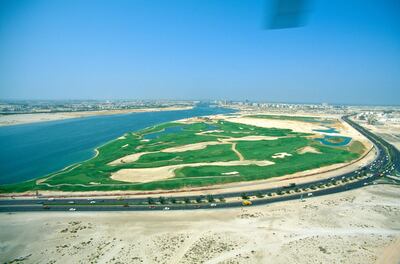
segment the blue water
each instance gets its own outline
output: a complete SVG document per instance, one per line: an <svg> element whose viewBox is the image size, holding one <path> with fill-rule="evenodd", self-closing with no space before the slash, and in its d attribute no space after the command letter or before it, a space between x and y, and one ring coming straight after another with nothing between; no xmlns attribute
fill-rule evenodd
<svg viewBox="0 0 400 264"><path fill-rule="evenodd" d="M353 138L341 136L329 136L327 135L323 137L325 138L320 138L314 139L320 142L325 145L334 146L344 146L348 144L349 144L352 139ZM342 138L343 140L343 141L339 143L335 143L328 141L331 138Z"/></svg>
<svg viewBox="0 0 400 264"><path fill-rule="evenodd" d="M143 138L146 139L153 139L157 138L162 135L170 134L179 132L184 128L181 126L172 126L174 127L169 127L164 129L164 130L157 132L152 133L144 135Z"/></svg>
<svg viewBox="0 0 400 264"><path fill-rule="evenodd" d="M88 159L94 155L94 148L124 134L126 132L139 130L157 124L189 117L229 113L233 112L233 110L220 108L213 108L206 106L199 106L191 110L177 111L142 113L91 117L12 126L0 127L0 184L13 183L36 178L59 170L69 165Z"/></svg>
<svg viewBox="0 0 400 264"><path fill-rule="evenodd" d="M339 133L339 131L334 128L329 128L325 129L318 129L312 131L327 133Z"/></svg>

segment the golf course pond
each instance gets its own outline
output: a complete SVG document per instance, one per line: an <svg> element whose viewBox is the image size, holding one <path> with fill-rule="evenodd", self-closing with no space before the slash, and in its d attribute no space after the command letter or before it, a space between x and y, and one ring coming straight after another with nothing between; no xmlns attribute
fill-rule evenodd
<svg viewBox="0 0 400 264"><path fill-rule="evenodd" d="M322 138L316 138L315 140L320 142L325 145L330 146L344 146L348 145L351 141L352 139L351 137L339 136L332 136L326 135Z"/></svg>

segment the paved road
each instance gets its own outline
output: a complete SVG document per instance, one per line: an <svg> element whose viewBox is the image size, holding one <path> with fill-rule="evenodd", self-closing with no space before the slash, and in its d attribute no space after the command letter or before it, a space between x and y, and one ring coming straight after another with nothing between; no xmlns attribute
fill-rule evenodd
<svg viewBox="0 0 400 264"><path fill-rule="evenodd" d="M385 174L400 171L400 154L398 150L385 141L352 121L347 117L343 117L343 120L348 123L373 142L378 153L377 157L371 164L352 172L344 174L328 179L322 180L285 187L263 189L246 193L248 196L263 195L291 190L313 188L322 184L328 184L334 187L311 190L307 192L279 195L261 199L256 199L252 200L252 205L259 205L292 200L300 200L302 197L306 199L313 197L331 194L359 188L373 183L376 179ZM146 202L148 198L133 198L121 200L113 198L101 199L81 199L56 199L52 200L44 199L30 199L0 200L0 212L46 211L67 211L74 207L78 211L133 211L156 210L165 210L165 206L172 210L184 210L205 209L228 208L242 206L242 202L238 200L237 202L216 203L212 207L210 203L194 204L172 204L148 206L149 205L138 205L139 203ZM235 192L214 196L227 198L240 197L243 193ZM175 197L176 200L183 200L188 198L194 200L200 196ZM333 185L333 183L340 180L351 181L344 185ZM353 179L361 173L368 174L360 179ZM312 193L311 197L308 193Z"/></svg>

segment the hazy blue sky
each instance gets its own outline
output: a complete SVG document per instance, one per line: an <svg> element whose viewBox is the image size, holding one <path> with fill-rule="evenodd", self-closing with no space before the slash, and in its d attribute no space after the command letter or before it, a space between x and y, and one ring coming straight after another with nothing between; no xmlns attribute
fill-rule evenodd
<svg viewBox="0 0 400 264"><path fill-rule="evenodd" d="M262 0L237 1L207 0L156 1L152 0L109 0L105 1L83 0L30 0L0 0L0 99L100 99L135 98L196 99L244 99L268 101L392 104L400 104L400 1L370 0L316 0L312 2L307 27L276 30L264 30L264 25L270 10L271 2Z"/></svg>

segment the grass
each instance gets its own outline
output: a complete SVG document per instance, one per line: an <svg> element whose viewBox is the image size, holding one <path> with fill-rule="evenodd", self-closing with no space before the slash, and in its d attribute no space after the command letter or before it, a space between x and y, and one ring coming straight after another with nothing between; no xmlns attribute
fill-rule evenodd
<svg viewBox="0 0 400 264"><path fill-rule="evenodd" d="M192 124L184 124L172 122L158 125L133 133L126 133L123 138L116 139L98 148L98 156L83 162L75 168L58 172L45 176L43 184L37 185L35 179L21 183L0 186L0 192L21 192L31 190L93 191L174 189L185 187L196 187L233 182L265 179L328 165L349 161L358 157L364 150L361 142L356 141L346 147L325 146L306 137L310 134L296 133L288 129L270 128L263 128L224 121L220 121L213 123L199 122ZM204 162L237 161L239 157L232 150L232 145L228 143L208 146L204 149L170 153L158 152L162 149L196 143L214 141L227 137L236 138L256 135L282 137L275 140L243 141L237 141L236 148L247 160L269 160L275 162L275 165L265 166L248 165L236 166L216 166L186 167L175 170L176 177L169 179L145 183L128 183L114 180L110 178L112 173L125 168L148 168L172 165ZM135 162L113 166L107 165L112 161L134 153L153 152L143 155ZM312 146L322 153L320 154L310 153L298 154L297 150L306 146ZM293 155L282 159L273 159L272 155L280 152L285 152ZM158 133L156 138L147 141L143 138L150 133ZM178 126L182 128L171 133L162 133L166 129ZM218 130L222 132L198 134L208 130ZM232 175L222 174L236 170L239 174Z"/></svg>

